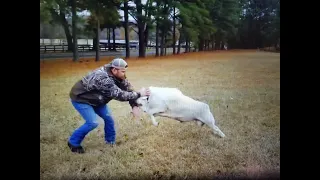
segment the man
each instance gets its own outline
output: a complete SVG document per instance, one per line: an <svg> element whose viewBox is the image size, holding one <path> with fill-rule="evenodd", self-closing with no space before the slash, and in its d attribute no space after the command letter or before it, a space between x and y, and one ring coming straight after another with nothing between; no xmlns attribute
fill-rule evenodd
<svg viewBox="0 0 320 180"><path fill-rule="evenodd" d="M105 140L106 144L114 145L115 143L116 135L113 118L107 104L110 100L114 99L120 101L128 101L132 108L135 116L138 111L135 101L138 98L144 96L149 96L150 92L148 89L143 88L137 92L133 91L133 88L126 78L125 73L128 66L126 61L120 58L116 58L109 63L89 73L75 84L72 88L70 94L71 102L75 109L78 111L85 121L85 123L73 132L68 142L68 145L72 152L85 153L81 143L87 134L98 126L97 117L96 115L100 116L104 121Z"/></svg>

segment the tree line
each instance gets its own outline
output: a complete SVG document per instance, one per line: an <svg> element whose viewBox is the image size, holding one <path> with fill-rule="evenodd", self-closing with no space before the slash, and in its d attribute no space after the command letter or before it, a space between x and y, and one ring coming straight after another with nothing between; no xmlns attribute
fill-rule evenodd
<svg viewBox="0 0 320 180"><path fill-rule="evenodd" d="M223 49L226 43L229 49L235 48L240 49L253 49L273 46L279 48L280 46L280 0L143 0L40 0L40 23L48 23L52 24L57 23L62 26L68 43L68 50L73 52L74 56L74 60L78 60L77 41L79 30L77 24L81 22L81 18L77 17L77 12L87 11L91 14L86 20L85 31L88 35L93 37L96 54L96 60L99 61L99 40L100 34L103 29L113 30L113 34L115 28L124 27L125 31L126 51L126 58L130 57L129 38L129 15L134 18L139 40L139 57L146 57L146 47L151 33L155 31L156 52L156 56L163 56L165 46L173 47L173 54L179 54L181 51L181 44L186 43L185 52L191 52L191 44L196 51L203 51ZM119 10L123 10L124 14L124 21L121 21ZM72 18L71 26L66 19Z"/></svg>

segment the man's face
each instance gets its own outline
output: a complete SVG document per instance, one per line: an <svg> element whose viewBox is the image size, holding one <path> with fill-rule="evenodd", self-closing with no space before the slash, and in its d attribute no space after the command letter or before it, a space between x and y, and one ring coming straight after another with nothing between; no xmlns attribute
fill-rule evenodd
<svg viewBox="0 0 320 180"><path fill-rule="evenodd" d="M113 75L118 78L124 80L125 78L125 74L126 70L124 69L119 69L113 68L112 71Z"/></svg>

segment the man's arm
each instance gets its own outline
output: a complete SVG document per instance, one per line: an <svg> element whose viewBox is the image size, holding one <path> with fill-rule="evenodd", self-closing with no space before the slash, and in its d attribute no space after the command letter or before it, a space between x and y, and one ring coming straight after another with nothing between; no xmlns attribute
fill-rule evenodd
<svg viewBox="0 0 320 180"><path fill-rule="evenodd" d="M122 84L125 90L129 92L133 92L134 90L134 89L130 82L126 79L122 82ZM136 102L134 101L136 100L129 100L129 103L132 109L134 106L138 106Z"/></svg>
<svg viewBox="0 0 320 180"><path fill-rule="evenodd" d="M126 101L135 100L140 97L140 94L137 92L131 91L133 92L126 91L119 88L112 80L108 78L101 79L100 86L97 86L97 89L101 91L105 96L110 97L116 100L121 101Z"/></svg>
<svg viewBox="0 0 320 180"><path fill-rule="evenodd" d="M129 103L132 109L132 113L135 118L139 118L140 116L140 110L138 106L138 105L135 100L129 100ZM130 82L126 79L123 82L122 80L122 84L124 88L124 89L130 92L134 91L134 89Z"/></svg>

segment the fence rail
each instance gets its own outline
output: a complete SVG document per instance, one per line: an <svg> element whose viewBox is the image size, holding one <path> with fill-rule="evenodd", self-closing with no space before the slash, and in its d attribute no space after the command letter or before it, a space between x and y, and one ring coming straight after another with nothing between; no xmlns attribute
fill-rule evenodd
<svg viewBox="0 0 320 180"><path fill-rule="evenodd" d="M40 45L40 53L55 52L67 52L68 48L68 46L66 45ZM87 44L83 44L85 45L78 45L78 51L81 52L92 51L93 49L93 45ZM101 44L100 47L100 51L108 51L109 49L108 45ZM125 50L125 45L119 44L121 45L116 45L116 50ZM139 48L135 45L130 45L130 49L136 49ZM155 46L153 45L149 45L148 44L147 49L155 48ZM183 48L186 46L181 45L181 48ZM111 48L112 50L113 46L111 43Z"/></svg>
<svg viewBox="0 0 320 180"><path fill-rule="evenodd" d="M47 52L66 52L68 49L68 45L40 45L40 52L46 53ZM78 45L78 51L81 52L89 51L93 50L93 45ZM109 48L108 45L100 45L100 51L108 51ZM116 49L119 50L124 50L126 46L116 45ZM130 49L136 49L136 46L130 46ZM113 49L113 45L111 45L111 49Z"/></svg>

